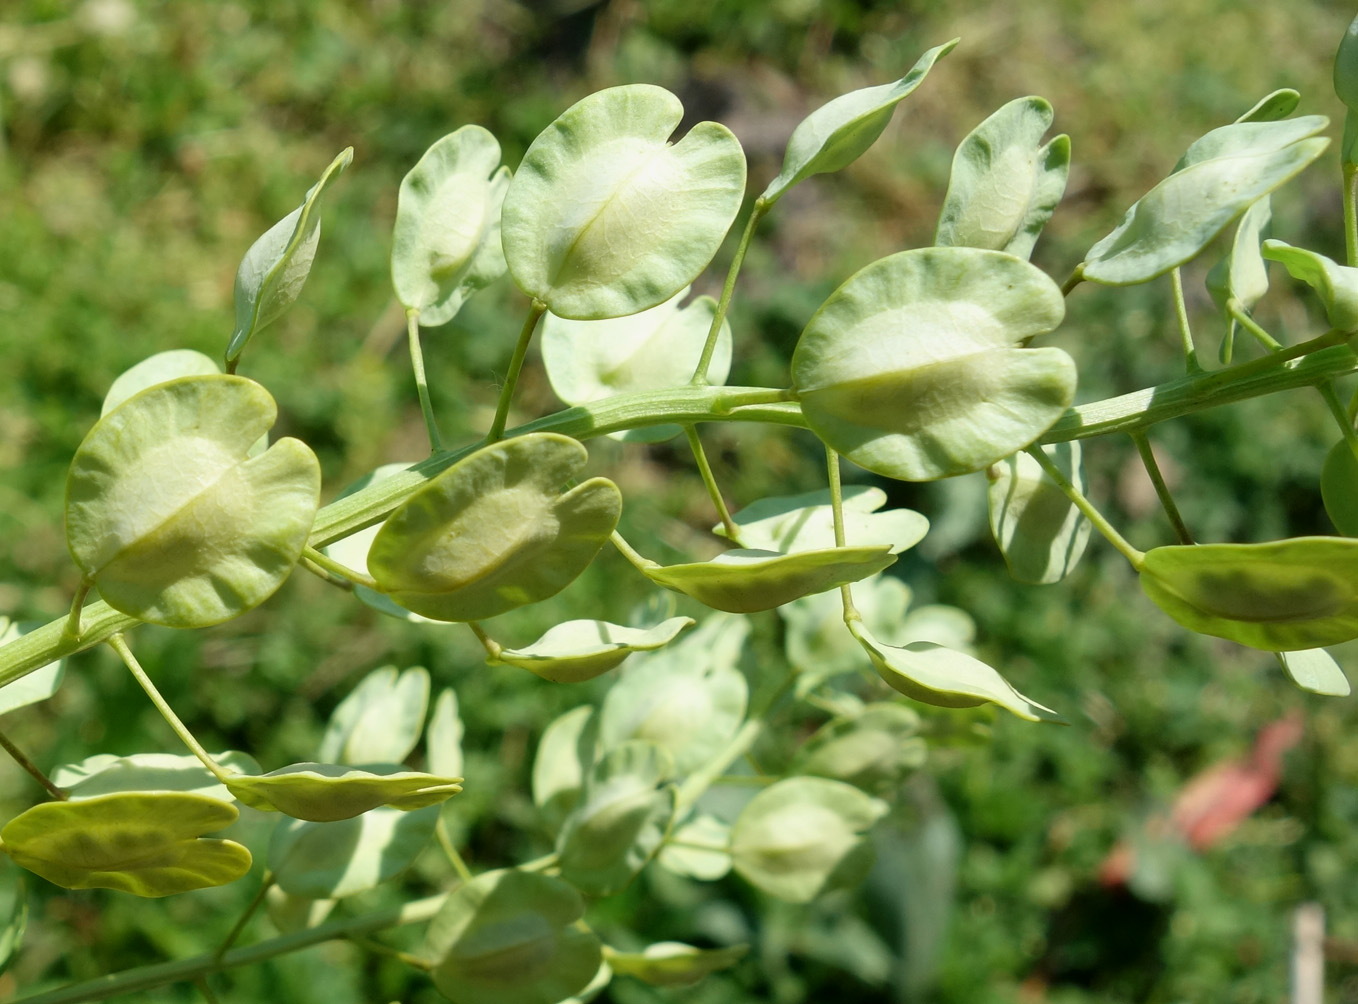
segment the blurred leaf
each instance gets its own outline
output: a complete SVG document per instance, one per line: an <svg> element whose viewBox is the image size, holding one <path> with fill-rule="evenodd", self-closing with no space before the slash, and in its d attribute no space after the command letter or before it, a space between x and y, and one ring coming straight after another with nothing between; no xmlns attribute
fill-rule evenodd
<svg viewBox="0 0 1358 1004"><path fill-rule="evenodd" d="M221 830L236 820L239 812L231 805L202 795L179 792L125 792L72 801L42 803L13 818L0 832L5 850L16 863L67 889L109 888L144 897L159 897L228 883L242 877L251 867L251 855L245 847L228 840L199 839L203 834Z"/></svg>
<svg viewBox="0 0 1358 1004"><path fill-rule="evenodd" d="M23 942L26 931L29 911L28 906L27 886L20 874L12 872L6 884L9 888L3 898L5 906L0 915L3 920L0 924L0 974L4 973L12 963Z"/></svg>
<svg viewBox="0 0 1358 1004"><path fill-rule="evenodd" d="M573 439L548 432L516 437L481 448L442 472L395 510L378 533L369 552L368 566L380 585L400 605L426 617L448 621L481 620L555 595L587 568L616 526L621 508L620 492L610 480L594 477L562 493L561 486L579 475L587 461L586 449Z"/></svg>
<svg viewBox="0 0 1358 1004"><path fill-rule="evenodd" d="M269 917L280 933L286 934L315 927L324 922L335 906L336 900L314 900L290 895L276 885L270 887L266 894L265 906Z"/></svg>
<svg viewBox="0 0 1358 1004"><path fill-rule="evenodd" d="M387 666L370 672L336 708L331 717L317 754L323 762L348 764L369 763L402 763L418 743L428 704L430 686L429 673L422 667L414 667L399 673L395 667Z"/></svg>
<svg viewBox="0 0 1358 1004"><path fill-rule="evenodd" d="M1146 553L1139 577L1145 594L1176 621L1192 630L1229 639L1265 651L1286 651L1325 647L1358 637L1358 540L1332 537L1305 537L1255 544L1213 544L1158 547Z"/></svg>
<svg viewBox="0 0 1358 1004"><path fill-rule="evenodd" d="M1333 81L1336 94L1351 111L1358 111L1358 16L1348 26L1339 45L1334 62Z"/></svg>
<svg viewBox="0 0 1358 1004"><path fill-rule="evenodd" d="M779 781L755 795L738 816L731 833L731 858L736 872L766 893L791 902L807 903L829 889L854 886L864 878L872 864L871 847L862 836L887 810L887 805L842 782L812 777L797 777Z"/></svg>
<svg viewBox="0 0 1358 1004"><path fill-rule="evenodd" d="M701 121L674 145L667 142L684 115L676 96L654 85L634 84L600 90L577 102L540 134L526 152L503 204L503 244L510 271L520 288L564 319L595 320L632 314L660 304L691 282L712 260L740 208L745 184L745 158L739 143L726 127Z"/></svg>
<svg viewBox="0 0 1358 1004"><path fill-rule="evenodd" d="M696 368L715 314L716 300L702 295L680 309L679 304L692 287L686 286L669 299L653 308L623 317L589 321L566 320L549 313L544 320L541 345L543 363L555 393L566 404L579 405L621 394L685 386ZM729 373L732 351L730 322L724 318L707 376L709 385L723 385ZM679 434L679 426L658 424L609 434L612 438L632 442L660 442Z"/></svg>
<svg viewBox="0 0 1358 1004"><path fill-rule="evenodd" d="M786 553L832 548L836 545L830 491L820 490L799 495L763 498L743 508L732 516L739 529L741 547ZM863 486L845 486L841 492L846 544L851 546L884 545L899 553L911 548L926 535L930 523L922 514L904 508L878 512L887 500L886 493L879 488ZM712 531L720 536L727 536L723 525L719 524Z"/></svg>
<svg viewBox="0 0 1358 1004"><path fill-rule="evenodd" d="M705 881L717 881L732 869L729 851L730 826L711 815L699 815L676 828L660 849L656 860L662 867L676 874Z"/></svg>
<svg viewBox="0 0 1358 1004"><path fill-rule="evenodd" d="M1271 197L1265 196L1251 206L1240 218L1229 253L1209 271L1206 283L1210 295L1228 325L1228 333L1220 354L1223 364L1230 362L1234 336L1238 322L1229 309L1233 305L1248 313L1267 292L1269 287L1267 268L1261 253L1261 244L1271 222Z"/></svg>
<svg viewBox="0 0 1358 1004"><path fill-rule="evenodd" d="M363 770L334 764L298 763L258 776L235 775L225 782L232 794L244 804L266 811L279 811L296 819L325 822L349 819L382 805L408 811L440 803L461 791L461 778L440 777L384 765L369 765Z"/></svg>
<svg viewBox="0 0 1358 1004"><path fill-rule="evenodd" d="M541 810L550 828L556 830L578 802L586 775L593 769L598 733L597 718L593 707L581 706L563 714L549 725L540 740L533 767L531 784L534 804Z"/></svg>
<svg viewBox="0 0 1358 1004"><path fill-rule="evenodd" d="M1060 581L1077 565L1085 550L1091 524L1030 454L1020 452L993 465L987 472L990 528L1012 576L1020 582L1043 584ZM1069 442L1040 447L1046 455L1081 492L1086 490L1079 442Z"/></svg>
<svg viewBox="0 0 1358 1004"><path fill-rule="evenodd" d="M708 974L732 967L748 953L749 945L737 945L724 948L703 950L679 942L660 942L649 946L640 953L624 953L605 948L605 956L615 974L631 976L651 985L667 987L683 987L695 985Z"/></svg>
<svg viewBox="0 0 1358 1004"><path fill-rule="evenodd" d="M665 748L673 757L677 774L682 777L704 764L733 737L744 718L748 697L748 683L734 664L749 628L743 617L708 618L698 629L665 649L632 659L606 695L599 717L599 742L605 750L633 740L643 740Z"/></svg>
<svg viewBox="0 0 1358 1004"><path fill-rule="evenodd" d="M1146 282L1196 257L1230 222L1256 201L1291 179L1320 155L1329 141L1315 135L1329 124L1323 115L1281 121L1236 123L1213 130L1192 144L1174 171L1128 210L1118 227L1091 248L1082 269L1084 278L1109 285L1125 285Z"/></svg>
<svg viewBox="0 0 1358 1004"><path fill-rule="evenodd" d="M868 654L882 679L894 689L915 700L940 707L959 708L973 707L987 702L996 704L1022 718L1032 721L1065 722L1061 715L1018 693L995 669L970 656L930 642L918 642L899 647L879 643L860 621L850 623L850 629Z"/></svg>
<svg viewBox="0 0 1358 1004"><path fill-rule="evenodd" d="M429 842L438 820L439 808L435 805L409 812L388 808L376 808L350 819L328 822L285 820L273 831L266 859L279 887L290 895L315 900L338 899L371 889L405 871Z"/></svg>
<svg viewBox="0 0 1358 1004"><path fill-rule="evenodd" d="M584 620L568 621L550 628L537 642L520 649L503 649L490 661L518 666L552 682L577 683L592 679L618 666L634 652L656 650L670 643L681 631L695 623L692 618L674 617L648 629L624 627L602 621Z"/></svg>
<svg viewBox="0 0 1358 1004"><path fill-rule="evenodd" d="M486 872L456 889L430 924L420 955L433 964L433 979L440 992L456 1004L553 1004L582 990L597 976L602 959L600 943L594 933L576 928L585 908L578 893L569 884L550 876L515 870Z"/></svg>
<svg viewBox="0 0 1358 1004"><path fill-rule="evenodd" d="M242 259L235 280L236 325L224 356L228 364L236 361L252 336L281 315L299 296L310 271L319 241L321 225L320 202L326 188L352 161L353 149L348 147L332 161L299 207L272 227L253 244Z"/></svg>
<svg viewBox="0 0 1358 1004"><path fill-rule="evenodd" d="M463 775L463 763L462 742L464 729L459 714L456 693L450 688L446 688L440 692L428 721L426 736L427 760L430 771L439 776L453 777Z"/></svg>
<svg viewBox="0 0 1358 1004"><path fill-rule="evenodd" d="M794 185L812 175L841 170L864 153L884 131L898 103L917 88L937 60L952 50L960 39L954 39L926 51L906 75L896 82L857 90L837 97L815 111L799 124L790 137L781 172L760 195L760 200L771 206Z"/></svg>
<svg viewBox="0 0 1358 1004"><path fill-rule="evenodd" d="M146 390L102 418L85 437L72 460L67 482L66 537L76 563L112 608L146 621L176 627L205 627L228 620L266 600L288 577L304 546L318 506L320 467L312 451L297 439L283 438L259 456L247 459L248 449L274 422L277 406L261 385L237 376L183 377Z"/></svg>
<svg viewBox="0 0 1358 1004"><path fill-rule="evenodd" d="M1032 337L1054 330L1064 317L1064 299L1055 284L1037 268L1008 254L971 248L930 248L901 252L869 265L846 281L811 318L797 343L792 362L794 384L808 425L830 446L872 472L905 480L930 480L978 470L1029 444L1057 420L1073 400L1076 374L1072 359L1059 348L1020 348Z"/></svg>
<svg viewBox="0 0 1358 1004"><path fill-rule="evenodd" d="M488 130L469 124L440 139L429 148L400 184L390 268L397 298L405 309L418 311L420 325L442 325L454 317L466 298L504 273L506 266L500 240L500 209L511 178L508 167L500 167L500 146Z"/></svg>
<svg viewBox="0 0 1358 1004"><path fill-rule="evenodd" d="M1329 517L1341 534L1350 537L1358 537L1358 460L1350 443L1345 439L1337 443L1328 451L1322 470L1320 482L1323 504Z"/></svg>
<svg viewBox="0 0 1358 1004"><path fill-rule="evenodd" d="M1070 162L1070 137L1061 134L1044 145L1041 140L1054 119L1050 103L1039 97L1027 97L1008 102L973 130L956 149L948 188L935 236L935 245L985 248L1029 258L1037 238L1065 192Z"/></svg>
<svg viewBox="0 0 1358 1004"><path fill-rule="evenodd" d="M919 715L900 704L884 702L867 705L859 714L834 719L813 734L799 749L788 769L789 773L811 775L842 781L873 794L884 795L895 789L908 774L922 766L927 756L927 744L917 736L920 725Z"/></svg>
<svg viewBox="0 0 1358 1004"><path fill-rule="evenodd" d="M675 808L675 788L666 782L674 775L674 761L667 751L649 742L630 741L608 750L591 772L577 807L565 820L556 845L562 876L583 893L596 896L612 895L624 889L657 852L669 827Z"/></svg>

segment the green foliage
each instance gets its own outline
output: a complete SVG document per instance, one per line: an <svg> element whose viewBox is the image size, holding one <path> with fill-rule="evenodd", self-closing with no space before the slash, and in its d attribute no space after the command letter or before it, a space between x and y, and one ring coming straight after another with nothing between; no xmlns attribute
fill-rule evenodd
<svg viewBox="0 0 1358 1004"><path fill-rule="evenodd" d="M1299 416L1274 419L1249 399L1300 386L1319 387L1344 435L1343 457L1358 438L1334 385L1356 369L1341 288L1347 266L1281 241L1259 248L1276 203L1280 220L1297 212L1280 186L1321 154L1322 116L1292 119L1297 92L1278 90L1193 146L1060 289L1047 275L1073 239L1064 211L1035 250L1066 188L1069 139L1046 140L1052 106L1036 97L1009 101L960 142L933 241L861 266L879 252L860 206L820 234L826 250L799 236L814 201L871 181L893 109L956 43L931 48L895 83L845 93L791 132L782 172L754 202L720 296L701 272L721 254L746 193L746 152L725 127L703 121L671 144L684 111L667 88L613 86L576 103L529 143L562 100L508 103L432 145L396 189L428 137L448 128L442 100L414 98L376 132L406 159L375 162L329 200L355 271L318 266L306 301L298 299L318 249L322 197L352 154L334 160L302 204L246 253L225 360L234 372L255 332L276 323L277 344L255 341L249 364L286 392L284 432L267 446L277 407L262 387L188 349L160 353L125 371L76 457L70 548L78 570L36 575L77 594L68 617L56 619L57 589L24 599L48 626L0 638L0 709L51 699L61 682L59 658L110 642L193 756L88 754L147 742L124 679L95 671L36 714L98 706L56 741L76 764L49 779L13 749L56 800L18 813L2 834L14 862L66 886L156 895L226 883L267 861L264 882L210 892L241 925L192 924L106 899L165 953L243 997L268 980L269 992L339 1003L359 993L354 965L287 955L304 941L265 935L236 972L228 947L265 905L277 931L375 949L361 993L422 1001L627 1001L655 986L703 985L711 1000L977 999L988 972L1052 974L1034 917L1075 902L1141 786L1108 766L1115 745L1147 756L1156 798L1213 740L1225 751L1275 700L1248 654L1180 632L1134 595L1138 571L1149 596L1189 629L1270 650L1288 677L1314 695L1347 695L1340 661L1317 646L1358 636L1358 579L1339 538L1310 538L1320 441ZM1224 369L1204 375L1194 353L1187 307L1176 312L1189 377L1164 383L1174 352L1150 339L1150 299L1135 290L1081 302L1079 339L1061 325L1081 275L1112 286L1171 272L1183 304L1183 268L1239 219L1227 256L1207 282L1225 319ZM1193 479L1141 451L1181 544L1142 552L1129 542L1163 538L1101 442L1103 432L1164 430ZM1317 288L1333 331L1275 340L1254 316L1274 317L1265 256ZM1139 841L1130 889L1192 905L1207 866L1180 848ZM377 463L418 452L375 359L398 336L403 312L431 455L421 462ZM978 571L986 533L980 479L941 480L988 468L992 533L1015 578L1070 579L1037 602ZM375 311L383 241L351 206L385 226L396 216L388 265L397 298L349 364L345 321ZM199 628L251 614L207 641L137 628L164 698L120 641L138 622ZM265 775L251 756L208 754L170 706L192 707L195 730L241 735L262 761L292 764ZM532 302L505 370L504 287L493 280L507 268ZM1006 681L1050 692L1078 728L1019 733L990 703L1033 721L1064 721ZM666 3L636 64L688 95L667 69ZM1320 486L1326 507L1343 532L1348 472L1327 462ZM1088 815L1048 826L1039 807L1061 786ZM713 518L670 448L645 449L683 431ZM945 130L912 130L941 189ZM1306 885L1343 898L1324 853L1307 859ZM815 14L837 40L870 38L842 9ZM19 899L0 930L0 966L24 933ZM373 471L318 512L319 470L342 482ZM1184 516L1206 537L1287 538L1266 544L1189 544ZM958 895L973 905L953 916L968 964L941 949ZM1267 354L1232 365L1233 333L1244 328ZM545 374L567 410L553 413L531 338L541 322ZM342 680L347 691L324 728L315 700ZM1196 996L1209 964L1157 992ZM814 175L854 166L842 185L792 188ZM426 371L419 329L447 325ZM1259 482L1204 497L1213 474ZM316 575L264 604L297 564ZM1095 674L1144 655L1156 672ZM869 473L936 486L840 483ZM445 42L436 14L398 12ZM145 970L111 978L113 988L156 985ZM117 366L89 365L92 402ZM1091 528L1127 562L1095 547L1077 569ZM779 5L764 15L817 37ZM939 785L972 841L964 851ZM750 171L774 170L756 140ZM1149 999L1121 982L1106 999ZM461 444L446 450L434 412Z"/></svg>

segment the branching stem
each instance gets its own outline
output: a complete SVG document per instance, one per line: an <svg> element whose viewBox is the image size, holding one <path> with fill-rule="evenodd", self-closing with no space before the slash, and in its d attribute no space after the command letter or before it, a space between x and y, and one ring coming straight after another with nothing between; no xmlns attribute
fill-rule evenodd
<svg viewBox="0 0 1358 1004"><path fill-rule="evenodd" d="M72 604L63 631L63 635L70 640L77 641L81 638L82 632L81 613L86 598L93 585L92 581L83 577L73 598Z"/></svg>
<svg viewBox="0 0 1358 1004"><path fill-rule="evenodd" d="M1184 293L1181 269L1177 267L1170 271L1171 283L1176 317L1185 355L1187 371L1190 377L1204 371L1198 360L1195 344L1193 340Z"/></svg>
<svg viewBox="0 0 1358 1004"><path fill-rule="evenodd" d="M710 328L691 383L696 386L706 385L711 362L734 291L738 276L758 222L770 207L761 199L756 200L734 254Z"/></svg>
<svg viewBox="0 0 1358 1004"><path fill-rule="evenodd" d="M409 351L419 399L427 430L432 454L443 449L441 437L437 427L427 381L421 345L419 325L419 309L409 308L406 312Z"/></svg>
<svg viewBox="0 0 1358 1004"><path fill-rule="evenodd" d="M40 784L55 799L64 801L68 799L68 793L54 784L4 733L0 731L0 745L16 763Z"/></svg>
<svg viewBox="0 0 1358 1004"><path fill-rule="evenodd" d="M270 871L266 871L260 887L243 912L226 936L214 954L214 958L219 961L223 958L239 937L250 920L265 901L268 891L275 883L274 874Z"/></svg>
<svg viewBox="0 0 1358 1004"><path fill-rule="evenodd" d="M1137 431L1130 434L1136 446L1162 506L1175 532L1180 544L1193 544L1194 541L1170 492L1148 439L1144 431Z"/></svg>
<svg viewBox="0 0 1358 1004"><path fill-rule="evenodd" d="M212 758L178 717L147 675L119 632L109 638L108 643L120 657L158 711L181 740L218 780L224 782L233 776L231 772L223 768Z"/></svg>
<svg viewBox="0 0 1358 1004"><path fill-rule="evenodd" d="M740 541L738 527L734 522L721 494L695 425L685 425L684 431L706 489L713 502L728 539L739 545Z"/></svg>
<svg viewBox="0 0 1358 1004"><path fill-rule="evenodd" d="M1090 521L1095 528L1139 571L1146 555L1131 545L1073 484L1039 446L1032 446L1025 451L1036 460L1053 482L1058 485L1071 501Z"/></svg>
<svg viewBox="0 0 1358 1004"><path fill-rule="evenodd" d="M303 557L330 575L336 576L354 585L360 585L375 591L381 591L379 585L371 575L352 569L316 548L309 545L304 548Z"/></svg>
<svg viewBox="0 0 1358 1004"><path fill-rule="evenodd" d="M533 300L528 316L521 331L512 356L492 424L485 441L488 445L503 438L509 410L517 383L533 333L539 320L547 310L547 306L539 300Z"/></svg>

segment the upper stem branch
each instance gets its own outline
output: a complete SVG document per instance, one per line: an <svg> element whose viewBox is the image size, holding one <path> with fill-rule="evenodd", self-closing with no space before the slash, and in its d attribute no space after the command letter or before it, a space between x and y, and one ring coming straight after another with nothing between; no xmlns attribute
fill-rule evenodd
<svg viewBox="0 0 1358 1004"><path fill-rule="evenodd" d="M738 276L759 220L769 208L761 199L756 199L737 247L727 275L701 355L691 382L696 386L706 385L709 369L734 290Z"/></svg>
<svg viewBox="0 0 1358 1004"><path fill-rule="evenodd" d="M512 356L491 427L486 438L486 443L494 443L503 437L510 406L521 370L536 325L548 308L545 304L535 299L531 305L529 314L521 331Z"/></svg>

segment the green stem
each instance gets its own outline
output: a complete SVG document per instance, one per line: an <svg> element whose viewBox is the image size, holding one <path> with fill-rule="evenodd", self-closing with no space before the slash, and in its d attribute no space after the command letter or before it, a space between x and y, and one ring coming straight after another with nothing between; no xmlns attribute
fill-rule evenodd
<svg viewBox="0 0 1358 1004"><path fill-rule="evenodd" d="M1131 435L1163 508L1172 525L1180 544L1189 545L1195 543L1169 490L1146 434L1142 431L1134 431Z"/></svg>
<svg viewBox="0 0 1358 1004"><path fill-rule="evenodd" d="M268 891L274 884L274 874L266 869L261 886L226 936L214 954L214 958L218 960L222 959L238 938L249 921L265 901Z"/></svg>
<svg viewBox="0 0 1358 1004"><path fill-rule="evenodd" d="M1190 376L1203 372L1203 368L1199 363L1189 321L1183 286L1181 268L1175 267L1170 274L1176 318L1185 354L1187 371Z"/></svg>
<svg viewBox="0 0 1358 1004"><path fill-rule="evenodd" d="M377 941L371 937L359 935L350 935L347 940L368 952L392 958L414 968L427 972L433 968L432 964L428 961Z"/></svg>
<svg viewBox="0 0 1358 1004"><path fill-rule="evenodd" d="M487 444L496 442L503 437L511 402L533 333L539 320L547 310L547 305L535 299L531 305L529 314L521 331L512 356L492 424L485 441Z"/></svg>
<svg viewBox="0 0 1358 1004"><path fill-rule="evenodd" d="M436 915L447 899L446 893L393 908L335 921L261 942L245 948L235 949L218 958L214 952L183 960L146 966L74 984L49 992L23 998L14 1004L77 1004L139 993L178 983L190 982L209 974L236 967L250 965L329 941L365 935L403 925L426 922Z"/></svg>
<svg viewBox="0 0 1358 1004"><path fill-rule="evenodd" d="M716 785L751 786L767 786L779 779L769 774L740 775L725 774L714 779L712 783Z"/></svg>
<svg viewBox="0 0 1358 1004"><path fill-rule="evenodd" d="M73 641L78 641L82 635L81 615L84 602L93 585L93 581L83 577L74 596L68 616L63 631L64 636Z"/></svg>
<svg viewBox="0 0 1358 1004"><path fill-rule="evenodd" d="M303 557L318 566L326 572L354 584L363 586L374 591L381 591L379 584L371 575L352 569L321 551L315 547L308 545L303 550Z"/></svg>
<svg viewBox="0 0 1358 1004"><path fill-rule="evenodd" d="M154 685L129 648L121 634L114 634L107 642L118 654L158 711L182 741L218 780L224 782L233 776L231 772L221 767L206 751L182 722Z"/></svg>
<svg viewBox="0 0 1358 1004"><path fill-rule="evenodd" d="M517 870L532 872L544 872L557 866L559 862L559 856L555 853L550 853L541 857L531 860L524 864L517 866Z"/></svg>
<svg viewBox="0 0 1358 1004"><path fill-rule="evenodd" d="M16 763L40 784L55 799L65 801L68 797L68 793L57 786L30 760L21 751L4 733L0 732L0 745Z"/></svg>
<svg viewBox="0 0 1358 1004"><path fill-rule="evenodd" d="M473 875L465 861L453 843L441 816L437 819L435 831L437 839L444 853L462 882L467 883L473 881Z"/></svg>
<svg viewBox="0 0 1358 1004"><path fill-rule="evenodd" d="M749 751L762 733L764 726L761 718L752 717L746 721L723 749L719 753L688 776L679 787L677 796L675 818L679 818L729 767Z"/></svg>
<svg viewBox="0 0 1358 1004"><path fill-rule="evenodd" d="M1061 291L1063 297L1068 297L1073 290L1084 280L1084 264L1083 262L1074 268L1071 274L1062 286Z"/></svg>
<svg viewBox="0 0 1358 1004"><path fill-rule="evenodd" d="M738 275L749 247L758 222L770 207L760 198L755 201L731 263L700 358L691 381L694 386L706 386L711 362L734 291Z"/></svg>
<svg viewBox="0 0 1358 1004"><path fill-rule="evenodd" d="M692 850L707 853L719 853L724 854L729 853L730 849L729 845L724 846L704 844L683 840L668 838L664 841L664 846Z"/></svg>
<svg viewBox="0 0 1358 1004"><path fill-rule="evenodd" d="M1317 390L1321 393L1355 459L1358 460L1358 431L1339 398L1332 383L1327 382L1317 386Z"/></svg>
<svg viewBox="0 0 1358 1004"><path fill-rule="evenodd" d="M614 531L610 536L610 540L613 544L631 564L644 574L647 570L658 567L657 563L646 558L630 546L618 532Z"/></svg>
<svg viewBox="0 0 1358 1004"><path fill-rule="evenodd" d="M1228 302L1228 313L1262 345L1270 352L1276 352L1282 350L1283 346L1266 331L1232 298Z"/></svg>
<svg viewBox="0 0 1358 1004"><path fill-rule="evenodd" d="M1146 555L1131 545L1072 483L1039 446L1033 446L1025 451L1037 461L1051 480L1058 485L1071 501L1090 521L1093 526L1139 571Z"/></svg>
<svg viewBox="0 0 1358 1004"><path fill-rule="evenodd" d="M501 645L488 635L478 622L471 621L466 623L487 652L489 660L493 662L498 660L503 649Z"/></svg>
<svg viewBox="0 0 1358 1004"><path fill-rule="evenodd" d="M1358 211L1354 208L1358 199L1358 165L1345 162L1343 166L1343 212L1346 256L1346 264L1351 267L1358 266ZM1347 162L1347 150L1344 158Z"/></svg>
<svg viewBox="0 0 1358 1004"><path fill-rule="evenodd" d="M207 1004L219 1004L218 999L208 984L206 976L201 976L193 982L203 997Z"/></svg>
<svg viewBox="0 0 1358 1004"><path fill-rule="evenodd" d="M1266 357L1201 376L1180 378L1157 386L1071 408L1038 441L1043 444L1087 439L1115 432L1125 433L1203 410L1300 387L1310 387L1358 372L1358 356L1344 344L1344 332L1334 331ZM612 432L655 425L734 421L807 428L790 391L761 387L685 387L624 395L565 410L511 430L512 436L547 430L584 440ZM318 513L308 543L320 548L382 520L433 477L470 453L474 445L440 453L390 478L324 506ZM0 646L0 687L57 660L106 642L111 635L141 623L98 600L83 607L80 638L65 635L66 616Z"/></svg>
<svg viewBox="0 0 1358 1004"><path fill-rule="evenodd" d="M831 498L833 526L836 547L846 547L845 525L842 508L842 488L840 462L838 453L827 445L825 449L829 489ZM840 588L845 623L862 620L861 615L854 604L850 584L843 584Z"/></svg>
<svg viewBox="0 0 1358 1004"><path fill-rule="evenodd" d="M419 309L409 307L406 312L409 351L419 399L427 430L432 454L443 449L441 437L437 427L427 381L421 345L419 327Z"/></svg>
<svg viewBox="0 0 1358 1004"><path fill-rule="evenodd" d="M695 426L687 424L684 429L690 448L694 456L703 481L716 509L728 539L738 545L740 544L739 529L734 522L724 501L705 453L702 443Z"/></svg>

